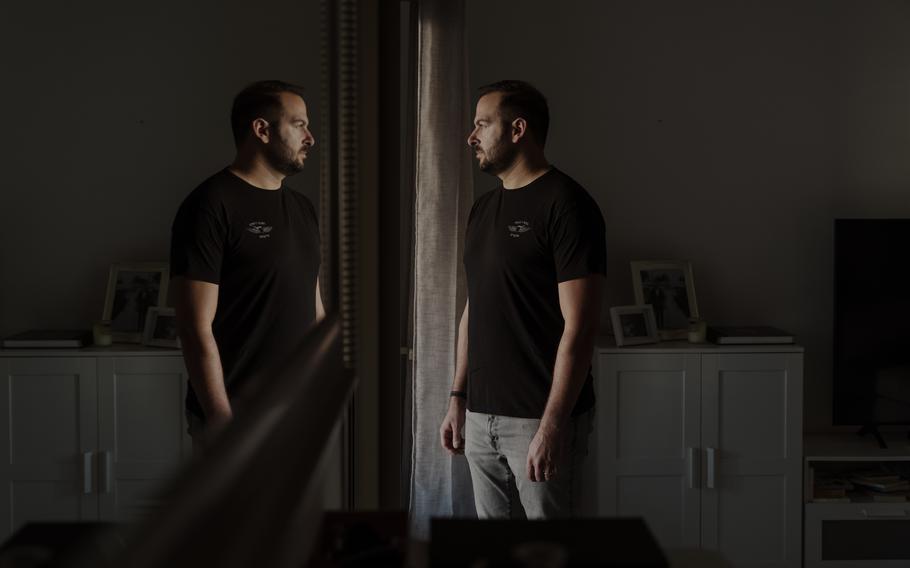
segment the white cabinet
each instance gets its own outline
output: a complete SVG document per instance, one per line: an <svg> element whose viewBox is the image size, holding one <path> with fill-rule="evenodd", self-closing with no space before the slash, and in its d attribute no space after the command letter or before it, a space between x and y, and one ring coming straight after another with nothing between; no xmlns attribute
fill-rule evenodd
<svg viewBox="0 0 910 568"><path fill-rule="evenodd" d="M28 520L98 520L98 500L84 476L84 460L91 460L98 441L96 360L87 358L2 358L0 362L2 373L0 388L0 510L0 538L5 538Z"/></svg>
<svg viewBox="0 0 910 568"><path fill-rule="evenodd" d="M736 567L798 567L801 559L802 349L794 346L742 347L692 346L683 342L644 347L600 348L597 355L597 483L599 515L644 517L664 549L699 548L718 551Z"/></svg>
<svg viewBox="0 0 910 568"><path fill-rule="evenodd" d="M174 474L182 459L191 453L191 442L185 431L183 411L187 376L179 351L144 350L136 346L124 348L47 351L0 350L0 534L1 540L29 521L135 520L153 507L155 490Z"/></svg>

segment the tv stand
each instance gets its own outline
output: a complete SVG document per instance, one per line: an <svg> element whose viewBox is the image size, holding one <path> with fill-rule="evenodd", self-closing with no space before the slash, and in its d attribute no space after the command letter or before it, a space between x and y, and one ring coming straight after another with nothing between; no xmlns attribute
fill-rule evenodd
<svg viewBox="0 0 910 568"><path fill-rule="evenodd" d="M906 544L906 535L910 533L910 501L898 498L877 499L874 493L861 490L848 490L845 497L815 497L815 480L827 477L850 477L851 472L866 470L885 471L905 477L910 476L910 444L898 433L887 432L883 435L875 429L864 433L878 434L887 440L886 448L877 447L854 434L814 434L806 437L804 445L805 472L804 503L804 567L809 568L890 568L910 566L910 551Z"/></svg>
<svg viewBox="0 0 910 568"><path fill-rule="evenodd" d="M878 429L877 425L871 424L865 424L857 431L857 435L862 437L868 434L870 434L877 440L878 444L881 449L889 449L881 433ZM910 437L910 433L908 433L908 437Z"/></svg>

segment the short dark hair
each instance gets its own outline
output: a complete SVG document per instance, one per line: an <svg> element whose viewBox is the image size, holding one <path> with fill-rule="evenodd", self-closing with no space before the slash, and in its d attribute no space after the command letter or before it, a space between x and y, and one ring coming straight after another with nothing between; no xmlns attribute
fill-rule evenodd
<svg viewBox="0 0 910 568"><path fill-rule="evenodd" d="M281 93L292 93L304 98L302 87L292 84L277 80L264 80L250 84L236 95L233 102L231 114L231 125L235 144L239 147L248 134L251 122L257 118L263 117L270 122L277 122L280 117L282 106L280 98Z"/></svg>
<svg viewBox="0 0 910 568"><path fill-rule="evenodd" d="M483 86L478 89L479 97L493 93L502 93L502 98L499 103L500 112L504 119L510 123L520 117L525 119L529 128L541 146L545 146L549 124L549 112L547 100L541 92L529 83L519 80L503 80Z"/></svg>

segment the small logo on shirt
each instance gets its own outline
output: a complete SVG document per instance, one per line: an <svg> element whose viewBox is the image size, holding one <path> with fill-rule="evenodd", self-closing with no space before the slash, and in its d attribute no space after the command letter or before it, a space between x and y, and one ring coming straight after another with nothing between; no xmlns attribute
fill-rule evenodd
<svg viewBox="0 0 910 568"><path fill-rule="evenodd" d="M507 225L510 233L510 237L515 238L520 237L521 233L524 233L530 230L530 225L528 221L515 221L511 224Z"/></svg>
<svg viewBox="0 0 910 568"><path fill-rule="evenodd" d="M248 224L247 231L257 236L261 239L269 238L273 227L269 225L262 221L256 221Z"/></svg>

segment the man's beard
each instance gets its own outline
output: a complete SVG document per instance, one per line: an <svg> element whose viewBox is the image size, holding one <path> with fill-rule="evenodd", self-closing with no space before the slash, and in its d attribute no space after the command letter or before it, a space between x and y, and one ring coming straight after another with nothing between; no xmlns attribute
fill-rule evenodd
<svg viewBox="0 0 910 568"><path fill-rule="evenodd" d="M489 152L481 149L482 155L487 160L478 159L478 165L480 170L491 175L495 176L511 167L515 160L518 153L517 146L510 144L505 140L501 140L491 147Z"/></svg>
<svg viewBox="0 0 910 568"><path fill-rule="evenodd" d="M279 137L274 145L270 144L266 146L266 157L272 167L279 172L286 176L290 176L298 173L304 169L304 159L300 157L299 150L295 150L288 145L285 140Z"/></svg>

